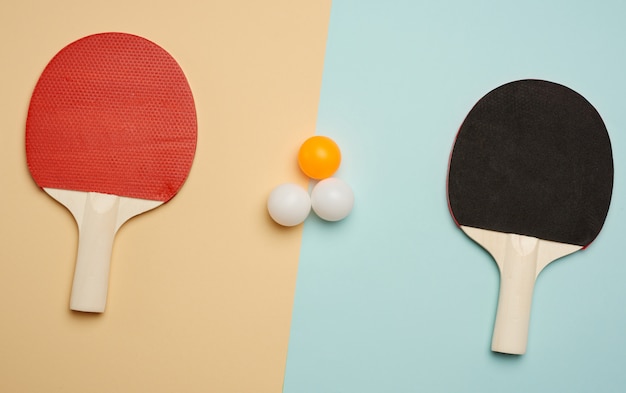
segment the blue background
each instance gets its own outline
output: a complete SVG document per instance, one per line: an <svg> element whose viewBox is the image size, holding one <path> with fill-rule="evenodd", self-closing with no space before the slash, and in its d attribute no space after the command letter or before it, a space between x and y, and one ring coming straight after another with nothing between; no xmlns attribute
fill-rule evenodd
<svg viewBox="0 0 626 393"><path fill-rule="evenodd" d="M406 1L334 0L332 8L317 128L317 133L335 138L343 153L343 164L336 176L352 185L356 199L354 212L344 221L329 224L311 216L305 223L296 290L284 389L285 393L386 392L621 392L626 390L626 284L626 267L622 256L626 198L622 174L626 164L626 1L471 1ZM566 85L586 97L602 115L611 137L615 164L615 182L612 203L603 231L589 248L551 264L541 273L535 289L527 354L519 356L491 353L490 344L499 286L499 274L494 260L454 225L447 208L445 183L448 159L458 127L475 102L492 89L504 83L523 78L545 79Z"/></svg>

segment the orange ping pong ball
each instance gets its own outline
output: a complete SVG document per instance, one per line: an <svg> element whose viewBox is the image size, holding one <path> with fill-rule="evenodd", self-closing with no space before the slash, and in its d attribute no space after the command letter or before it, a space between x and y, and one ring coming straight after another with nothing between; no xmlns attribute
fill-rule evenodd
<svg viewBox="0 0 626 393"><path fill-rule="evenodd" d="M337 144L331 139L325 136L313 136L305 141L300 148L298 155L298 162L301 169L308 177L315 179L324 179L329 177L334 174L339 167L341 162L341 153Z"/></svg>

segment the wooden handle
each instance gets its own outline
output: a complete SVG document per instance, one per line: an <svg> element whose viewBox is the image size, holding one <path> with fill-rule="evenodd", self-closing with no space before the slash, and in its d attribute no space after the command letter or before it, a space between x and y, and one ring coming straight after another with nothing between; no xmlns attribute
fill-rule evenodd
<svg viewBox="0 0 626 393"><path fill-rule="evenodd" d="M101 313L105 310L108 288L110 264L113 242L117 228L118 213L120 200L118 196L94 193L90 193L86 199L82 220L79 224L79 243L70 303L70 309L77 311Z"/></svg>
<svg viewBox="0 0 626 393"><path fill-rule="evenodd" d="M73 215L78 225L79 233L79 244L70 304L72 310L88 312L103 312L105 308L108 288L110 262L114 238L117 231L128 219L159 206L164 202L91 192L75 191L50 188L44 188L45 192L67 208Z"/></svg>
<svg viewBox="0 0 626 393"><path fill-rule="evenodd" d="M492 351L511 354L524 354L526 350L533 292L537 274L538 239L519 235L508 235L504 256L499 264L500 268L500 291L491 347Z"/></svg>
<svg viewBox="0 0 626 393"><path fill-rule="evenodd" d="M526 352L532 300L534 288L537 276L550 262L579 250L582 246L554 242L516 234L503 233L465 226L461 226L462 230L471 238L483 247L493 256L500 270L500 291L492 341L492 351L520 355Z"/></svg>

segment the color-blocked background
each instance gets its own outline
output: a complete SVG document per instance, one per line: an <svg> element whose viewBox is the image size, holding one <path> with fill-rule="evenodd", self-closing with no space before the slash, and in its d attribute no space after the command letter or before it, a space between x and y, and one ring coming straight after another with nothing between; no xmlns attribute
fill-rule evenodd
<svg viewBox="0 0 626 393"><path fill-rule="evenodd" d="M0 332L0 391L280 392L293 393L321 392L586 391L620 392L626 384L621 357L626 325L624 273L620 249L624 211L622 178L626 123L622 93L626 88L623 17L626 11L620 1L576 2L445 1L430 4L408 1L333 1L325 53L330 1L209 2L113 1L98 4L66 0L17 2L0 6L3 56L0 101L1 194L0 199ZM180 194L167 205L130 221L119 232L114 248L108 310L101 317L72 313L67 308L76 248L76 227L69 213L36 188L27 172L23 148L23 129L30 92L47 61L64 45L82 36L100 31L123 31L148 37L170 51L186 72L198 104L199 142L194 168ZM528 352L523 358L492 354L489 349L498 288L497 268L489 256L454 227L444 200L447 158L458 126L475 101L491 89L514 78L547 78L577 90L593 103L606 121L613 144L616 173L613 203L603 232L589 249L549 266L540 276L535 293ZM303 139L315 132L333 137L342 148L345 162L337 175L353 186L357 198L354 213L345 221L329 225L311 216L302 228L282 229L271 223L263 208L270 188L283 181L307 182L295 167L295 151Z"/></svg>

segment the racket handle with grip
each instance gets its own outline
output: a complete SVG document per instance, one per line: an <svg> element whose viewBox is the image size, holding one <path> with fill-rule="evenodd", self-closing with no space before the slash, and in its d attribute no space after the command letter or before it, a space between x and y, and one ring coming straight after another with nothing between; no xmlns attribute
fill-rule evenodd
<svg viewBox="0 0 626 393"><path fill-rule="evenodd" d="M77 223L79 231L78 250L70 303L70 309L77 311L102 313L105 309L108 290L109 273L113 242L117 231L127 220L137 215L162 205L164 201L133 198L95 192L87 192L48 188L43 190L66 207L73 215Z"/></svg>
<svg viewBox="0 0 626 393"><path fill-rule="evenodd" d="M120 201L119 196L95 193L89 193L85 201L82 220L79 224L79 234L78 249L70 305L70 309L77 311L102 313L105 309L107 296L111 255L113 243L117 229L117 223Z"/></svg>
<svg viewBox="0 0 626 393"><path fill-rule="evenodd" d="M500 289L496 316L492 340L492 351L511 354L524 354L526 351L533 291L537 275L537 260L539 239L517 235L507 235L503 258L499 261L500 273Z"/></svg>
<svg viewBox="0 0 626 393"><path fill-rule="evenodd" d="M471 238L478 243L492 255L500 269L500 291L492 341L492 351L497 352L522 355L526 352L532 300L536 279L540 272L551 262L581 249L581 246L554 242L521 235L497 232L471 227L461 226L462 230Z"/></svg>

